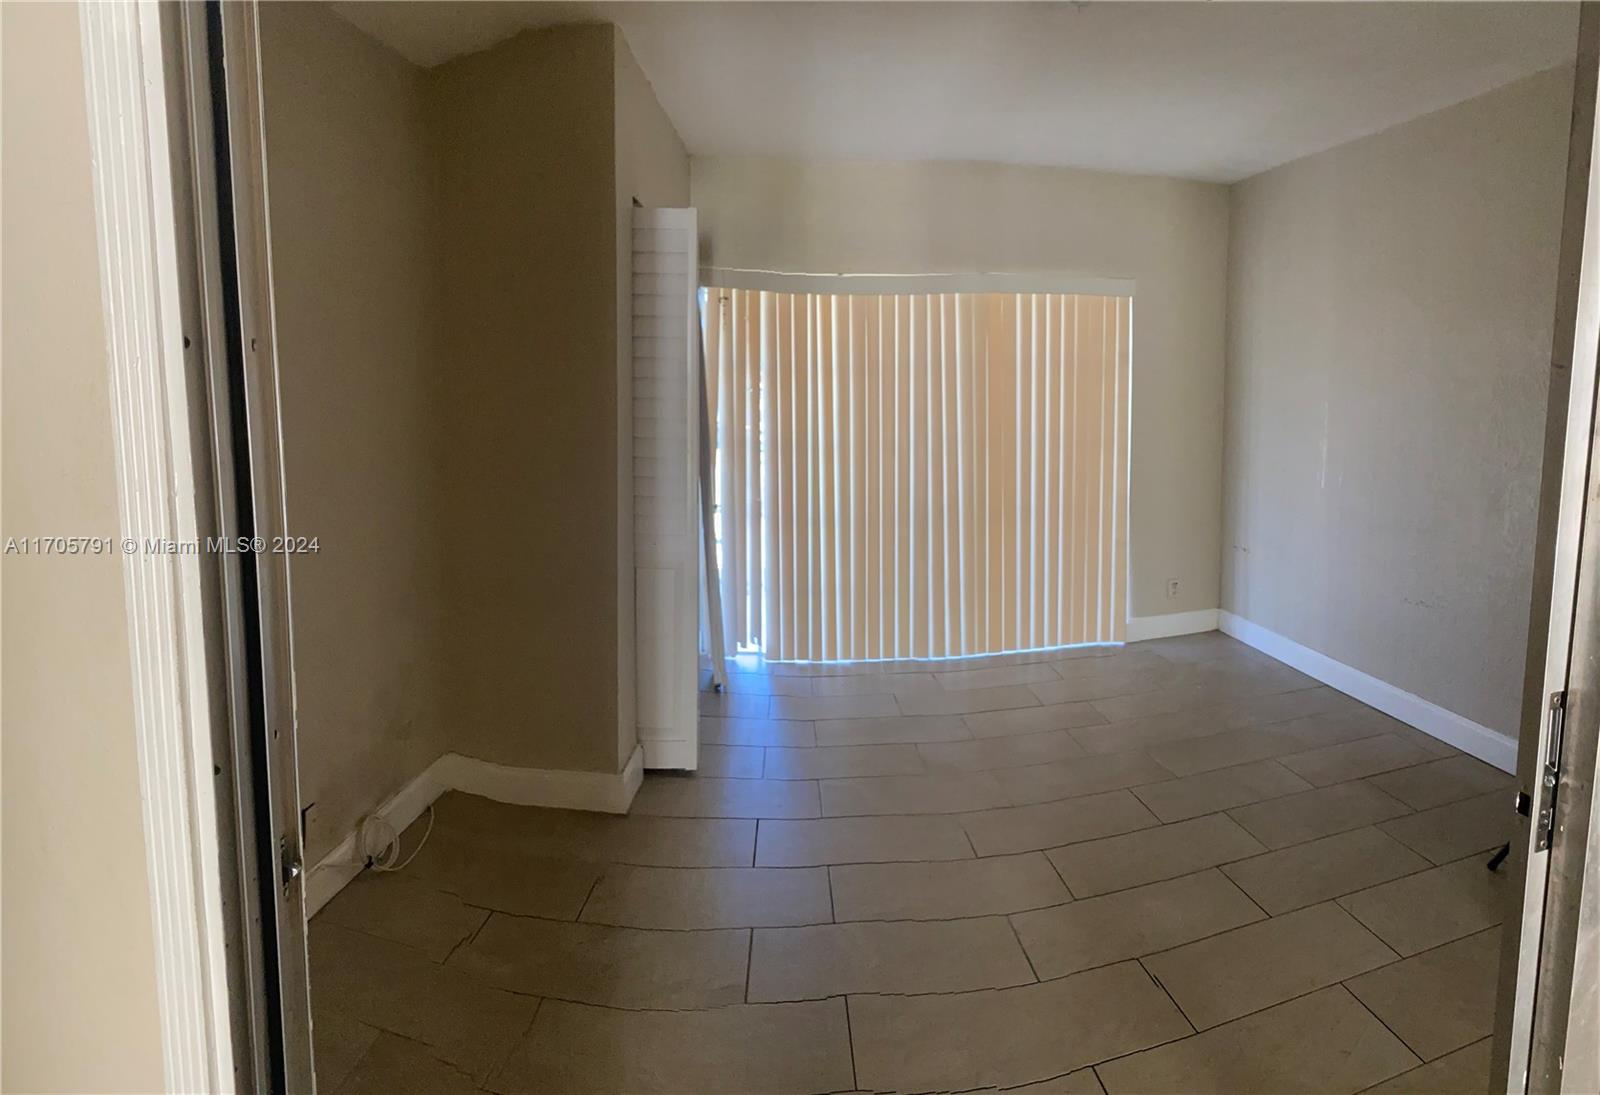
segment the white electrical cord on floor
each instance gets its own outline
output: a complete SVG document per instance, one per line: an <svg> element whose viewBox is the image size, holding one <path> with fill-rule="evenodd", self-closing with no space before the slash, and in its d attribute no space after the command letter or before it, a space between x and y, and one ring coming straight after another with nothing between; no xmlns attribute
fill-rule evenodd
<svg viewBox="0 0 1600 1095"><path fill-rule="evenodd" d="M375 871L384 872L398 871L409 865L426 843L431 833L434 821L434 811L431 804L428 808L428 819L426 828L418 844L403 861L396 862L400 851L400 835L386 819L375 815L364 819L360 829L360 846L367 866Z"/></svg>

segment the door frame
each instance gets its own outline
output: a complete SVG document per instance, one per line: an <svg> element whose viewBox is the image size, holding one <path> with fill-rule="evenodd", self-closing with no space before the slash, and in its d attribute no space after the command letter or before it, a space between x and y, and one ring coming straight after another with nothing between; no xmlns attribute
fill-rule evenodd
<svg viewBox="0 0 1600 1095"><path fill-rule="evenodd" d="M141 550L150 543L184 545L239 528L230 482L248 492L256 536L285 534L255 0L209 4L79 2L119 495L119 537L135 546L123 555L144 835L156 947L159 1019L168 1089L220 1091L313 1090L296 777L288 557L268 553L247 582L236 553ZM1568 203L1536 567L1520 775L1526 789L1550 739L1542 698L1567 692L1571 747L1587 748L1588 772L1563 777L1557 801L1564 833L1589 834L1599 662L1594 620L1574 629L1576 605L1594 606L1600 558L1600 468L1593 443L1596 348L1600 335L1600 164L1591 162L1600 17L1585 3L1575 106ZM1578 901L1571 863L1534 848L1533 828L1523 820L1512 846L1525 915L1506 936L1494 1065L1508 1092L1555 1090L1549 1065L1559 1054ZM226 103L237 263L226 280L218 272L223 240L204 230L218 197L210 105ZM242 420L230 421L219 378L228 367L225 299L236 290L247 404ZM247 657L247 625L257 632L258 662ZM234 453L245 453L249 467L236 476ZM219 42L229 64L211 68ZM228 92L213 100L214 75Z"/></svg>
<svg viewBox="0 0 1600 1095"><path fill-rule="evenodd" d="M1509 864L1516 904L1503 938L1494 1032L1492 1086L1511 1095L1561 1091L1583 877L1590 840L1600 685L1600 595L1595 578L1600 565L1600 452L1596 427L1597 358L1600 354L1600 158L1594 157L1597 120L1597 66L1600 62L1600 5L1585 3L1581 8L1556 309L1517 770L1518 784Z"/></svg>
<svg viewBox="0 0 1600 1095"><path fill-rule="evenodd" d="M141 796L158 983L157 1000L166 1086L171 1091L314 1091L296 766L287 554L239 549L240 535L271 542L285 534L255 3L79 2L112 412Z"/></svg>

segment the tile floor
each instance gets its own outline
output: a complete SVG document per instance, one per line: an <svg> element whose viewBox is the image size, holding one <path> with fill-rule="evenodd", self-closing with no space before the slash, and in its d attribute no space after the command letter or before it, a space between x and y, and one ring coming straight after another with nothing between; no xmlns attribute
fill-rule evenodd
<svg viewBox="0 0 1600 1095"><path fill-rule="evenodd" d="M892 666L748 667L725 694L702 694L702 772L648 777L627 818L520 808L453 793L438 800L433 835L405 872L363 876L332 901L310 927L316 1043L322 1092L781 1092L1022 1090L1044 1092L1466 1092L1485 1084L1504 880L1482 866L1508 829L1510 778L1225 637L1214 633L1122 647Z"/></svg>

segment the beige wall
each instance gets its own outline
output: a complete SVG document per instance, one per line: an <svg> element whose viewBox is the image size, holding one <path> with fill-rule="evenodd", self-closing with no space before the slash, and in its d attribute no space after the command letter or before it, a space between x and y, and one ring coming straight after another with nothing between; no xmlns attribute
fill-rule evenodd
<svg viewBox="0 0 1600 1095"><path fill-rule="evenodd" d="M6 554L0 564L4 593L0 629L0 866L0 948L4 955L0 987L0 1088L10 1091L154 1091L164 1087L149 888L141 816L122 567L120 556L33 557ZM76 5L0 5L1 97L0 279L3 410L0 414L1 536L117 535L118 519L107 356L102 319L84 87Z"/></svg>
<svg viewBox="0 0 1600 1095"><path fill-rule="evenodd" d="M1222 437L1221 423L1228 215L1225 188L1209 184L1074 170L955 162L883 163L694 156L691 163L693 203L700 211L703 262L719 266L807 272L904 273L957 272L1071 273L1135 278L1130 518L1132 614L1142 617L1218 606ZM1179 597L1165 595L1169 579L1180 581Z"/></svg>
<svg viewBox="0 0 1600 1095"><path fill-rule="evenodd" d="M321 551L292 560L301 790L307 817L307 854L314 863L355 827L356 821L425 768L445 748L439 660L444 530L437 519L439 439L433 416L446 375L440 360L439 257L423 73L319 5L274 3L261 8L271 218L289 530L319 539Z"/></svg>
<svg viewBox="0 0 1600 1095"><path fill-rule="evenodd" d="M617 531L618 605L618 765L625 764L637 743L636 712L634 698L634 598L632 424L632 257L631 228L634 200L647 207L683 207L689 205L689 161L683 143L659 102L620 30L614 30L614 65L616 196L616 231L617 433L620 444L616 486L619 514Z"/></svg>
<svg viewBox="0 0 1600 1095"><path fill-rule="evenodd" d="M451 745L456 751L509 765L612 772L617 771L619 641L615 147L613 30L594 24L528 32L490 49L428 71L442 241L445 391L436 409L445 431L441 460L447 486L440 515L447 538L449 610L443 635Z"/></svg>
<svg viewBox="0 0 1600 1095"><path fill-rule="evenodd" d="M1524 656L1572 77L1565 69L1542 74L1369 138L1290 164L1239 184L1233 189L1223 608L1500 732L1515 736Z"/></svg>
<svg viewBox="0 0 1600 1095"><path fill-rule="evenodd" d="M633 751L631 461L617 454L631 421L628 226L634 196L647 204L687 204L688 157L620 34L606 25L536 31L424 73L317 5L266 5L263 13L269 157L290 519L296 533L321 537L322 552L296 560L294 579L302 783L311 858L321 857L367 812L447 750L515 766L617 772Z"/></svg>

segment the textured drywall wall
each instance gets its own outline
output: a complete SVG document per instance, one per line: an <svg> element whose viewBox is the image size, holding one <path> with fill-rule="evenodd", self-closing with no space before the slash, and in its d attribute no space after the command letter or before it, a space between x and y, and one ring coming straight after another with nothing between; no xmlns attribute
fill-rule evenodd
<svg viewBox="0 0 1600 1095"><path fill-rule="evenodd" d="M1227 422L1227 485L1222 608L1513 738L1519 721L1573 71L1563 67L1246 181L1233 188Z"/></svg>
<svg viewBox="0 0 1600 1095"><path fill-rule="evenodd" d="M440 513L446 541L448 602L442 639L453 750L507 765L612 772L618 769L619 686L617 242L613 28L605 24L535 30L427 73L442 250L445 388L436 409L444 434L440 465L447 484Z"/></svg>
<svg viewBox="0 0 1600 1095"><path fill-rule="evenodd" d="M444 552L435 407L447 376L441 357L437 223L422 71L317 4L268 4L260 10L288 526L293 535L317 537L320 551L291 559L301 797L307 813L307 856L315 863L354 828L357 820L422 771L445 747L440 642Z"/></svg>

